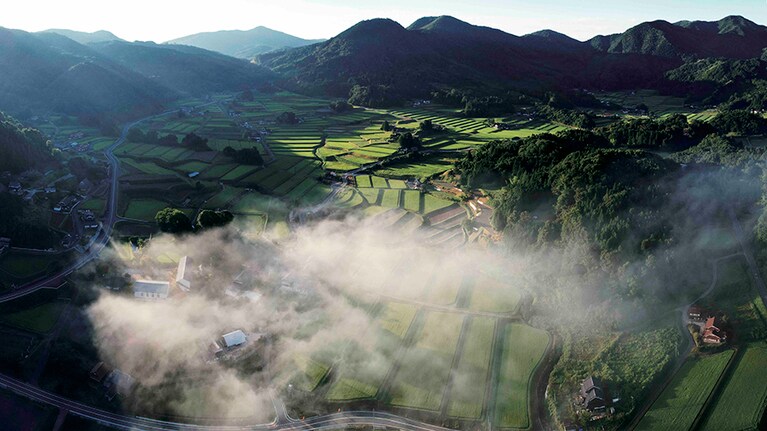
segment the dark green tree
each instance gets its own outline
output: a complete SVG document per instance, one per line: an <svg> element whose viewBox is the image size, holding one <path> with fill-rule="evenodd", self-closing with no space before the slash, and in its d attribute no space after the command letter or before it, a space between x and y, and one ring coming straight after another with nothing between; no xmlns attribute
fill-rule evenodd
<svg viewBox="0 0 767 431"><path fill-rule="evenodd" d="M190 231L192 227L189 217L184 213L178 209L169 207L159 211L156 215L155 219L161 231L171 233L181 233Z"/></svg>

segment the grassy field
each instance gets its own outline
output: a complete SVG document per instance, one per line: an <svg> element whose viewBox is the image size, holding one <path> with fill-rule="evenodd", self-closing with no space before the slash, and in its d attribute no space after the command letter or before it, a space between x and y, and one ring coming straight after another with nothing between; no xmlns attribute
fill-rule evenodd
<svg viewBox="0 0 767 431"><path fill-rule="evenodd" d="M309 392L314 391L326 377L331 368L327 365L304 355L296 355L294 359L295 365L298 372L291 381L292 385L300 389Z"/></svg>
<svg viewBox="0 0 767 431"><path fill-rule="evenodd" d="M127 218L148 221L154 221L157 212L167 207L172 206L168 203L160 200L143 198L141 199L131 199L128 204L123 216Z"/></svg>
<svg viewBox="0 0 767 431"><path fill-rule="evenodd" d="M502 283L491 277L484 275L480 275L476 280L472 289L470 300L470 310L490 312L503 312L512 313L518 311L522 296L522 291L512 286Z"/></svg>
<svg viewBox="0 0 767 431"><path fill-rule="evenodd" d="M78 205L77 209L90 210L97 214L101 214L105 211L106 205L106 200L101 198L92 198L85 201Z"/></svg>
<svg viewBox="0 0 767 431"><path fill-rule="evenodd" d="M327 399L331 401L345 401L374 398L378 393L388 370L392 364L394 355L415 317L417 310L416 306L409 304L390 302L385 304L372 329L371 336L371 349L360 348L355 350L357 354L347 359L341 366L341 374L328 391Z"/></svg>
<svg viewBox="0 0 767 431"><path fill-rule="evenodd" d="M487 376L489 369L489 364L492 353L495 319L483 317L474 317L470 323L459 361L453 372L453 380L449 397L447 412L450 417L473 419L477 419L481 416L485 397Z"/></svg>
<svg viewBox="0 0 767 431"><path fill-rule="evenodd" d="M748 345L736 364L732 373L724 383L724 387L714 401L700 430L756 430L767 404L767 346L763 342Z"/></svg>
<svg viewBox="0 0 767 431"><path fill-rule="evenodd" d="M9 253L0 259L0 269L10 275L19 279L30 279L44 274L51 263L59 259L57 256L39 255L27 255L15 253Z"/></svg>
<svg viewBox="0 0 767 431"><path fill-rule="evenodd" d="M495 425L502 428L526 429L530 427L529 399L533 374L544 355L549 343L549 335L545 331L522 324L514 323L507 326L503 339L504 339L501 367L495 398Z"/></svg>
<svg viewBox="0 0 767 431"><path fill-rule="evenodd" d="M46 333L52 329L64 308L63 304L59 302L52 302L28 308L4 315L0 319L4 323L26 330L42 334Z"/></svg>
<svg viewBox="0 0 767 431"><path fill-rule="evenodd" d="M379 324L382 329L401 339L404 337L414 318L417 310L415 305L404 303L391 302L387 303L378 319Z"/></svg>
<svg viewBox="0 0 767 431"><path fill-rule="evenodd" d="M643 418L636 429L641 430L666 430L673 431L690 429L696 418L700 413L708 396L714 389L716 383L735 351L729 350L715 355L702 357L692 357L688 359Z"/></svg>
<svg viewBox="0 0 767 431"><path fill-rule="evenodd" d="M409 408L435 411L439 409L450 374L452 361L464 317L458 314L437 312L429 312L426 316L423 327L415 344L404 355L401 362L401 366L393 381L390 396L392 405Z"/></svg>

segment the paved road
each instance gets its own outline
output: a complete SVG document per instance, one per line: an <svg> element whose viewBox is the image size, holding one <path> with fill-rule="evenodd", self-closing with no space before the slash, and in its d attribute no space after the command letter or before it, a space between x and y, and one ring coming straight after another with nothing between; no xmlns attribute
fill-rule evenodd
<svg viewBox="0 0 767 431"><path fill-rule="evenodd" d="M177 110L172 110L140 119L124 126L120 136L112 145L105 149L104 153L110 166L110 176L111 184L105 216L101 227L95 235L93 240L84 255L80 256L77 260L54 275L46 276L4 294L0 295L0 303L11 301L43 289L55 289L59 287L59 282L67 276L80 269L88 263L96 258L109 242L114 224L119 218L117 214L117 207L119 180L119 162L113 151L125 142L129 130L142 122L177 112ZM214 101L196 107L201 108L218 102Z"/></svg>
<svg viewBox="0 0 767 431"><path fill-rule="evenodd" d="M264 424L232 423L186 424L118 414L92 407L40 389L28 384L7 376L0 375L0 386L27 398L53 406L78 416L96 421L104 425L123 430L172 431L186 430L193 431L299 431L345 429L354 426L390 427L410 431L447 431L447 429L439 426L424 423L385 412L359 411L343 412L310 418L303 421L290 420L283 413L281 420ZM240 421L245 422L247 418Z"/></svg>

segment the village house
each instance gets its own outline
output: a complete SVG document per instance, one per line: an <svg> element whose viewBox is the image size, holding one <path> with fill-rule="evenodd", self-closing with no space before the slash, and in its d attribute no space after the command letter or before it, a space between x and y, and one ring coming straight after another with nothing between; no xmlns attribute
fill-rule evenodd
<svg viewBox="0 0 767 431"><path fill-rule="evenodd" d="M176 286L180 289L186 292L190 291L192 286L191 275L192 269L191 267L192 263L192 259L188 256L183 256L179 261L177 269L176 280Z"/></svg>
<svg viewBox="0 0 767 431"><path fill-rule="evenodd" d="M105 377L109 375L113 370L109 367L102 361L97 363L91 370L89 374L90 379L95 382L100 384L104 381Z"/></svg>
<svg viewBox="0 0 767 431"><path fill-rule="evenodd" d="M170 287L170 283L166 281L142 280L136 280L133 284L134 297L142 299L153 300L162 300L168 297Z"/></svg>
<svg viewBox="0 0 767 431"><path fill-rule="evenodd" d="M605 410L607 406L606 399L602 383L600 379L592 376L590 376L584 380L581 385L580 396L583 407L592 412L601 412Z"/></svg>
<svg viewBox="0 0 767 431"><path fill-rule="evenodd" d="M21 192L22 188L21 183L17 181L13 181L9 183L8 188L11 193L19 194Z"/></svg>
<svg viewBox="0 0 767 431"><path fill-rule="evenodd" d="M694 321L703 321L705 318L705 312L702 307L698 306L691 306L688 310L688 316L689 320Z"/></svg>
<svg viewBox="0 0 767 431"><path fill-rule="evenodd" d="M83 179L79 184L78 187L78 191L82 194L87 194L89 190L90 191L93 186L92 182L87 179Z"/></svg>
<svg viewBox="0 0 767 431"><path fill-rule="evenodd" d="M716 317L708 317L702 329L702 339L705 344L721 344L726 342L726 336L725 332L720 329L716 326Z"/></svg>
<svg viewBox="0 0 767 431"><path fill-rule="evenodd" d="M124 397L128 396L135 385L135 380L132 376L117 369L114 369L107 377L104 382L104 385L106 389L106 396L110 401L117 395Z"/></svg>
<svg viewBox="0 0 767 431"><path fill-rule="evenodd" d="M212 343L211 348L212 353L217 357L222 355L245 344L248 340L247 335L241 330L235 330L222 336L217 340Z"/></svg>

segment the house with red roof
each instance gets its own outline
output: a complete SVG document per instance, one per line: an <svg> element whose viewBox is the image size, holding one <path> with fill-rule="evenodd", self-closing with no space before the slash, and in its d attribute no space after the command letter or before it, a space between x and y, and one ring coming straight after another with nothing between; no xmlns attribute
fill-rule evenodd
<svg viewBox="0 0 767 431"><path fill-rule="evenodd" d="M716 317L708 317L702 329L702 335L701 337L704 343L709 344L720 344L726 342L726 333L720 329L716 325Z"/></svg>

